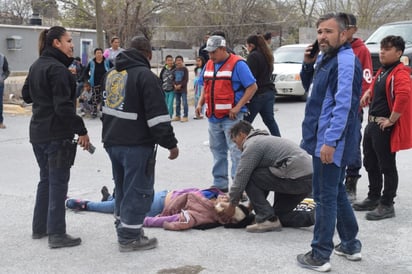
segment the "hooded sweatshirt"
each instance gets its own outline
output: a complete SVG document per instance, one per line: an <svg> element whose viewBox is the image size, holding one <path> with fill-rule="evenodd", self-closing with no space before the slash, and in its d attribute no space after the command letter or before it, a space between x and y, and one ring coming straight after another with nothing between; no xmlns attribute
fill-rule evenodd
<svg viewBox="0 0 412 274"><path fill-rule="evenodd" d="M362 72L363 76L362 81L362 95L367 90L368 90L372 82L373 74L373 67L372 62L371 55L368 49L362 40L358 38L354 38L354 39L351 43L352 48L354 53L358 58L362 66Z"/></svg>
<svg viewBox="0 0 412 274"><path fill-rule="evenodd" d="M104 80L103 89L103 115L102 119L103 123L102 138L105 147L116 145L123 145L127 146L142 145L152 146L158 144L165 148L170 149L176 147L177 143L170 121L170 117L165 102L164 97L159 78L150 70L150 64L147 58L137 50L132 48L123 51L117 55L115 63L115 68L108 72Z"/></svg>

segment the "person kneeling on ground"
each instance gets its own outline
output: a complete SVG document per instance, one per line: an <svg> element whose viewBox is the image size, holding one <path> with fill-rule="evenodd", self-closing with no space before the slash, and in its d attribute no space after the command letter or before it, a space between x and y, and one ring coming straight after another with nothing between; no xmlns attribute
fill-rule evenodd
<svg viewBox="0 0 412 274"><path fill-rule="evenodd" d="M231 138L242 152L234 180L229 192L230 204L222 213L228 218L232 217L244 190L247 194L256 214L255 223L246 227L247 232L264 232L281 230L282 225L286 227L307 227L314 224L314 210L306 211L294 210L299 203L312 192L312 172L311 157L296 144L289 140L279 137L269 135L266 131L254 129L248 121L240 121L231 128L230 133ZM267 199L269 191L275 191L273 207Z"/></svg>

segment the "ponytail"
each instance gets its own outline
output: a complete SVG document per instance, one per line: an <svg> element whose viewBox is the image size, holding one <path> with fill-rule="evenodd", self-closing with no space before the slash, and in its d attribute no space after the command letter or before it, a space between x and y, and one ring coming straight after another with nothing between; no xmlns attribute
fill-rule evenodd
<svg viewBox="0 0 412 274"><path fill-rule="evenodd" d="M66 33L66 29L64 27L58 26L54 26L49 29L47 29L43 30L40 34L38 43L39 55L41 55L45 48L48 47L52 47L54 39L58 39L60 42L60 38Z"/></svg>

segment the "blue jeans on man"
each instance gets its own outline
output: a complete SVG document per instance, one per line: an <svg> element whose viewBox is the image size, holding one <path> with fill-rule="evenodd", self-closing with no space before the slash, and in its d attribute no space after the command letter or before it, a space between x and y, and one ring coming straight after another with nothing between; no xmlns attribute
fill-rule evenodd
<svg viewBox="0 0 412 274"><path fill-rule="evenodd" d="M248 104L249 113L244 119L252 124L257 114L260 114L264 123L270 131L271 135L280 137L280 131L278 126L275 120L274 115L275 92L271 89L265 91L261 93L255 94L251 100Z"/></svg>
<svg viewBox="0 0 412 274"><path fill-rule="evenodd" d="M323 262L328 262L331 254L334 248L333 237L335 230L335 224L341 241L342 249L351 254L360 252L361 248L361 242L356 238L358 231L358 224L352 208L349 202L343 182L345 175L345 167L339 167L334 164L323 164L319 157L313 156L313 196L316 204L315 213L315 219L314 236L312 242L312 253L314 258Z"/></svg>
<svg viewBox="0 0 412 274"><path fill-rule="evenodd" d="M66 233L65 211L66 213L65 202L67 196L69 177L70 179L70 168L72 165L71 159L66 158L62 153L66 151L70 154L69 148L63 146L63 142L71 143L71 140L61 140L38 144L32 143L33 150L40 170L40 180L37 187L36 200L34 209L32 229L34 234L62 234ZM73 159L75 155L72 155Z"/></svg>
<svg viewBox="0 0 412 274"><path fill-rule="evenodd" d="M238 113L237 118L233 120L225 118L213 121L209 120L209 126L208 130L209 134L209 145L213 156L214 164L213 162L212 174L214 178L212 185L220 189L227 189L229 185L228 170L229 165L228 162L228 152L229 150L232 165L231 168L231 177L234 178L238 162L240 160L241 152L230 138L230 129L238 122L243 119L243 113Z"/></svg>
<svg viewBox="0 0 412 274"><path fill-rule="evenodd" d="M140 238L143 234L142 225L147 212L149 212L153 200L154 192L154 161L153 157L154 152L152 146L136 145L138 146L110 146L105 148L112 163L112 170L116 189L115 216L117 220L116 227L119 243L126 244Z"/></svg>

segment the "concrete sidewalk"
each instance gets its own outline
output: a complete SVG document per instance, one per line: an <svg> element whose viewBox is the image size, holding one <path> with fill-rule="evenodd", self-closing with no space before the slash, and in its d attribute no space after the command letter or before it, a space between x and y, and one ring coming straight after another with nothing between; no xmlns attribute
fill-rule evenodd
<svg viewBox="0 0 412 274"><path fill-rule="evenodd" d="M199 273L314 273L297 266L295 255L309 251L313 228L292 229L286 227L280 232L258 234L248 233L243 230L218 228L203 231L197 230L174 232L156 228L145 229L146 234L159 240L158 248L144 252L119 253L112 216L107 214L67 211L67 233L82 237L82 244L77 247L52 250L47 247L47 239L31 240L31 223L35 192L39 172L28 138L29 115L5 114L5 119L6 129L0 129L0 167L1 175L0 212L1 226L0 273L176 273L180 274ZM356 212L360 229L359 237L363 245L361 262L351 262L334 254L331 258L332 272L337 273L412 273L412 261L409 253L412 249L412 224L411 207L412 195L411 150L398 153L397 160L400 182L395 206L396 214L395 218L375 222L367 221L363 212ZM168 151L159 148L156 170L156 190L190 187L207 187L211 185L211 175L212 157L208 147L203 144L208 138L206 119L200 120L191 120L187 123L173 123L179 143L180 157L173 161L167 159ZM71 175L68 196L96 200L100 200L100 190L103 185L113 188L110 162L101 144L101 122L97 119L85 119L92 142L97 148L94 155L79 150ZM283 137L300 142L300 127L303 116L304 103L284 100L276 102L276 117ZM367 191L367 175L363 172L359 184L358 199L365 198ZM264 128L262 121L258 117L254 127ZM335 245L339 241L335 235ZM190 113L193 117L193 106Z"/></svg>

